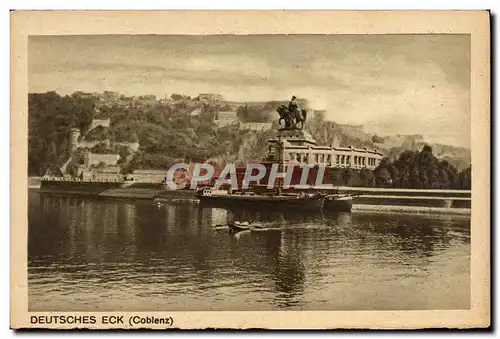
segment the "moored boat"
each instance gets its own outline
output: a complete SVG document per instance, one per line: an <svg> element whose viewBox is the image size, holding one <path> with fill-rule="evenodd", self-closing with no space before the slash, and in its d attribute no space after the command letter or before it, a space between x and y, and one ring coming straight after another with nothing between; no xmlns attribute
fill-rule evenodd
<svg viewBox="0 0 500 339"><path fill-rule="evenodd" d="M349 194L332 194L326 196L324 202L324 210L331 212L350 212L352 208L353 200L353 195Z"/></svg>
<svg viewBox="0 0 500 339"><path fill-rule="evenodd" d="M250 224L247 222L241 223L237 221L233 221L228 223L229 230L234 233L243 231L251 229L250 228Z"/></svg>
<svg viewBox="0 0 500 339"><path fill-rule="evenodd" d="M124 181L118 180L95 180L97 181L88 180L56 178L49 179L42 179L40 187L40 193L73 195L91 195L96 196L110 189L122 188L128 184Z"/></svg>
<svg viewBox="0 0 500 339"><path fill-rule="evenodd" d="M253 192L233 192L220 190L216 190L209 188L204 188L196 192L196 196L200 201L200 205L210 207L235 207L239 208L252 207L260 209L273 209L271 210L281 209L322 210L323 204L326 195L321 193L308 193L297 194L293 193L283 194L285 193L277 194L270 193L268 194L256 194Z"/></svg>

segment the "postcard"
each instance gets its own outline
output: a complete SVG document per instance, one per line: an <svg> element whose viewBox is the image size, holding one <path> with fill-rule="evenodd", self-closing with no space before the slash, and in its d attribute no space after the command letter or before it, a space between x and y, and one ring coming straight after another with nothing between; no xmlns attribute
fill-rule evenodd
<svg viewBox="0 0 500 339"><path fill-rule="evenodd" d="M488 11L12 11L11 16L11 329L374 329L483 328L490 326L490 17Z"/></svg>

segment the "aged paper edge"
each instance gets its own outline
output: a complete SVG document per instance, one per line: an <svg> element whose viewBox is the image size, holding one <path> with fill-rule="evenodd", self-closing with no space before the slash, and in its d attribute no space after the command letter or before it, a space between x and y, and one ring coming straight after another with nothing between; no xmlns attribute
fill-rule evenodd
<svg viewBox="0 0 500 339"><path fill-rule="evenodd" d="M104 312L28 312L27 267L27 113L28 76L27 67L27 38L31 35L159 34L177 35L231 34L471 34L471 134L472 166L471 263L471 310L397 311L340 311L200 312L113 312L127 318L133 315L171 317L175 320L172 328L189 329L220 328L245 329L323 329L346 328L385 329L488 327L490 323L490 132L490 25L489 11L13 11L11 15L11 320L11 328L42 328L65 329L76 328L75 325L31 325L30 315L94 315L98 320ZM109 328L138 328L128 325L104 325L99 322L92 325L79 325L80 328L104 329ZM165 329L164 325L144 325L144 328Z"/></svg>

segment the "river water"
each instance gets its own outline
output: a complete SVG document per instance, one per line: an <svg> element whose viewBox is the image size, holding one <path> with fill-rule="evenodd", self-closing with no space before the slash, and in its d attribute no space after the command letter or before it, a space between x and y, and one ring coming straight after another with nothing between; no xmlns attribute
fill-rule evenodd
<svg viewBox="0 0 500 339"><path fill-rule="evenodd" d="M272 212L245 214L217 209L202 209L196 205L158 206L149 201L119 201L39 195L37 191L29 191L28 283L30 311L190 311L227 310L241 311L272 310L387 310L470 309L470 218L461 216L426 216L397 214L335 213L304 215L298 212L280 213ZM214 227L226 223L228 219L257 221L270 229L265 231L230 234L226 229Z"/></svg>

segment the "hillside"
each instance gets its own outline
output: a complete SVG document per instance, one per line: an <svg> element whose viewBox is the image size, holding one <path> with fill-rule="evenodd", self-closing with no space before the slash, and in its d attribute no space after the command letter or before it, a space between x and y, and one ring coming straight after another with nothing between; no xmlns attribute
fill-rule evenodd
<svg viewBox="0 0 500 339"><path fill-rule="evenodd" d="M115 104L101 105L97 110L95 98L82 98L77 95L63 97L54 92L29 95L29 175L43 175L47 170L60 168L70 156L68 141L70 127L78 127L85 136L85 142L90 143L96 141L109 140L111 145L121 142L138 142L140 146L133 160L127 164L125 171L131 171L136 168L149 168L166 169L176 162L181 161L203 162L210 161L222 165L227 162L241 164L262 159L266 150L267 139L275 134L271 131L255 131L242 129L236 124L217 126L215 119L217 114L235 108L223 103L211 103L181 100L151 105L131 105L127 106ZM261 105L247 106L242 120L252 122L271 121L271 112L275 102ZM93 119L111 119L109 128L97 128L87 133ZM104 143L100 143L91 150L98 153L109 153L117 151Z"/></svg>
<svg viewBox="0 0 500 339"><path fill-rule="evenodd" d="M330 121L326 121L315 124L313 130L321 136L326 133L321 141L332 140L332 135L336 133L341 137L341 146L368 147L366 148L378 149L387 157L392 160L396 160L399 155L405 151L419 151L426 145L431 146L434 154L438 159L447 161L459 170L467 168L471 163L471 149L429 142L425 140L423 136L418 134L407 135L379 136L364 132L362 125L356 125L336 124Z"/></svg>
<svg viewBox="0 0 500 339"><path fill-rule="evenodd" d="M471 163L471 153L470 149L448 145L439 144L439 143L426 142L422 135L398 135L390 137L385 137L383 142L375 143L376 146L380 148L387 157L394 159L401 153L408 150L413 151L417 151L421 149L426 145L431 146L435 155L438 159L445 160L460 170L467 168Z"/></svg>
<svg viewBox="0 0 500 339"><path fill-rule="evenodd" d="M111 99L104 101L96 96L79 93L63 97L54 92L39 94L29 94L29 175L43 175L48 169L61 167L69 158L68 137L70 127L79 127L86 143L91 144L93 153L120 153L120 163L124 172L139 168L164 169L179 161L210 162L220 165L227 163L243 164L263 159L267 150L267 139L273 137L278 126L276 108L287 101L240 103L220 101L215 102L194 100L178 95L176 100L158 100L145 96L138 100L107 94ZM310 110L306 127L320 145L331 145L334 139L340 139L340 146L352 146L358 148L380 149L392 161L396 160L399 154L406 150L413 151L421 150L424 144L423 138L416 136L377 137L363 132L363 127L339 124L324 119L324 112ZM470 165L470 150L444 145L431 145L437 158L447 161L460 170ZM267 123L272 129L250 130L240 128L243 123ZM141 146L132 156L122 147L116 147L121 143L137 143ZM110 127L89 129L93 119L110 120Z"/></svg>

